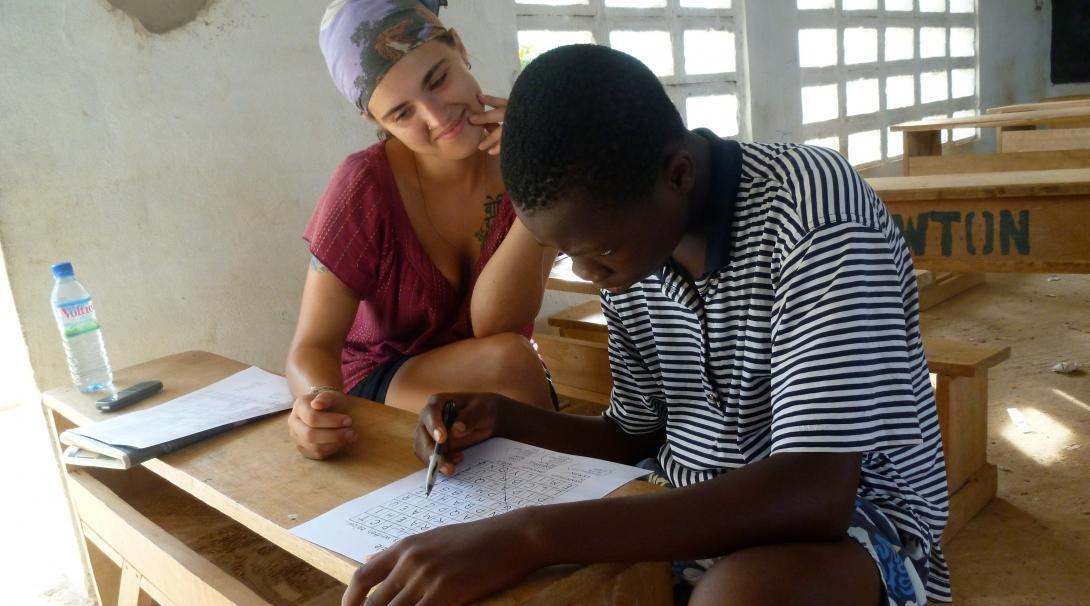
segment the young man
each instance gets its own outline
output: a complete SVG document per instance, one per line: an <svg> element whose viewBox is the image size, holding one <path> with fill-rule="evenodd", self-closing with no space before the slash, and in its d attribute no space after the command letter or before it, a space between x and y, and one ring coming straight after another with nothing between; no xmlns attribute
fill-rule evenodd
<svg viewBox="0 0 1090 606"><path fill-rule="evenodd" d="M675 489L652 495L522 509L482 522L452 526L408 538L360 567L344 599L354 605L373 587L368 604L461 604L503 588L541 565L571 562L714 559L692 593L691 604L916 604L949 599L948 572L938 544L947 517L947 489L937 415L920 338L917 291L908 248L874 192L835 151L791 144L757 145L722 140L705 130L687 131L656 78L638 60L601 46L569 46L544 54L527 67L514 86L505 118L501 153L504 178L522 221L540 242L570 254L575 272L602 288L614 385L609 409L599 418L552 414L491 394L438 394L424 410L415 448L424 459L436 439L450 444L443 472L453 473L464 448L496 434L566 452L631 463L649 458ZM439 420L440 403L455 400L459 418L448 433Z"/></svg>

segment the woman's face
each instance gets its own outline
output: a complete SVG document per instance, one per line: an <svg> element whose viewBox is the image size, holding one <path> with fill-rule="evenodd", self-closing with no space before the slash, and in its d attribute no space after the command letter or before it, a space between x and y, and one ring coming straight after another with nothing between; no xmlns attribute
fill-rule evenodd
<svg viewBox="0 0 1090 606"><path fill-rule="evenodd" d="M468 123L469 114L484 111L478 97L481 91L478 83L469 71L459 42L453 45L441 40L433 40L415 49L398 61L385 75L372 95L368 105L368 112L376 123L416 153L432 154L451 159L462 159L478 152L477 147L483 137L483 127Z"/></svg>

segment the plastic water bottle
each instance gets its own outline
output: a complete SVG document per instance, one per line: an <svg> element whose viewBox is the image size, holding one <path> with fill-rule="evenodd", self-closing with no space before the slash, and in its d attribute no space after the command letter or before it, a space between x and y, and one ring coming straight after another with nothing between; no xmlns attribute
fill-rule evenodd
<svg viewBox="0 0 1090 606"><path fill-rule="evenodd" d="M53 264L52 271L55 281L51 296L51 302L63 343L72 380L82 392L89 393L113 387L113 378L100 329L89 292L75 279L71 262Z"/></svg>

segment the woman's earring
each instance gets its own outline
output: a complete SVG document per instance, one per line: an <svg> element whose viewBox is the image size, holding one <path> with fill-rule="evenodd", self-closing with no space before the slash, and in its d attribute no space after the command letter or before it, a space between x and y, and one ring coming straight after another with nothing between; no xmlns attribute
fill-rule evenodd
<svg viewBox="0 0 1090 606"><path fill-rule="evenodd" d="M471 63L467 60L465 60L465 63L468 71L472 69Z"/></svg>

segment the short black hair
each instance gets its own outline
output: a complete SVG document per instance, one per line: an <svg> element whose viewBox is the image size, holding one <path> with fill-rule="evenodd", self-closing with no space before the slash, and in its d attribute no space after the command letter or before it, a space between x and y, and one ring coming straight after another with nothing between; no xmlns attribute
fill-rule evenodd
<svg viewBox="0 0 1090 606"><path fill-rule="evenodd" d="M548 51L531 62L513 84L504 119L501 146L501 171L508 193L518 207L529 214L569 194L584 195L604 203L621 203L646 196L653 190L667 145L682 138L686 130L679 113L655 75L640 60L619 51L597 45L567 45Z"/></svg>

